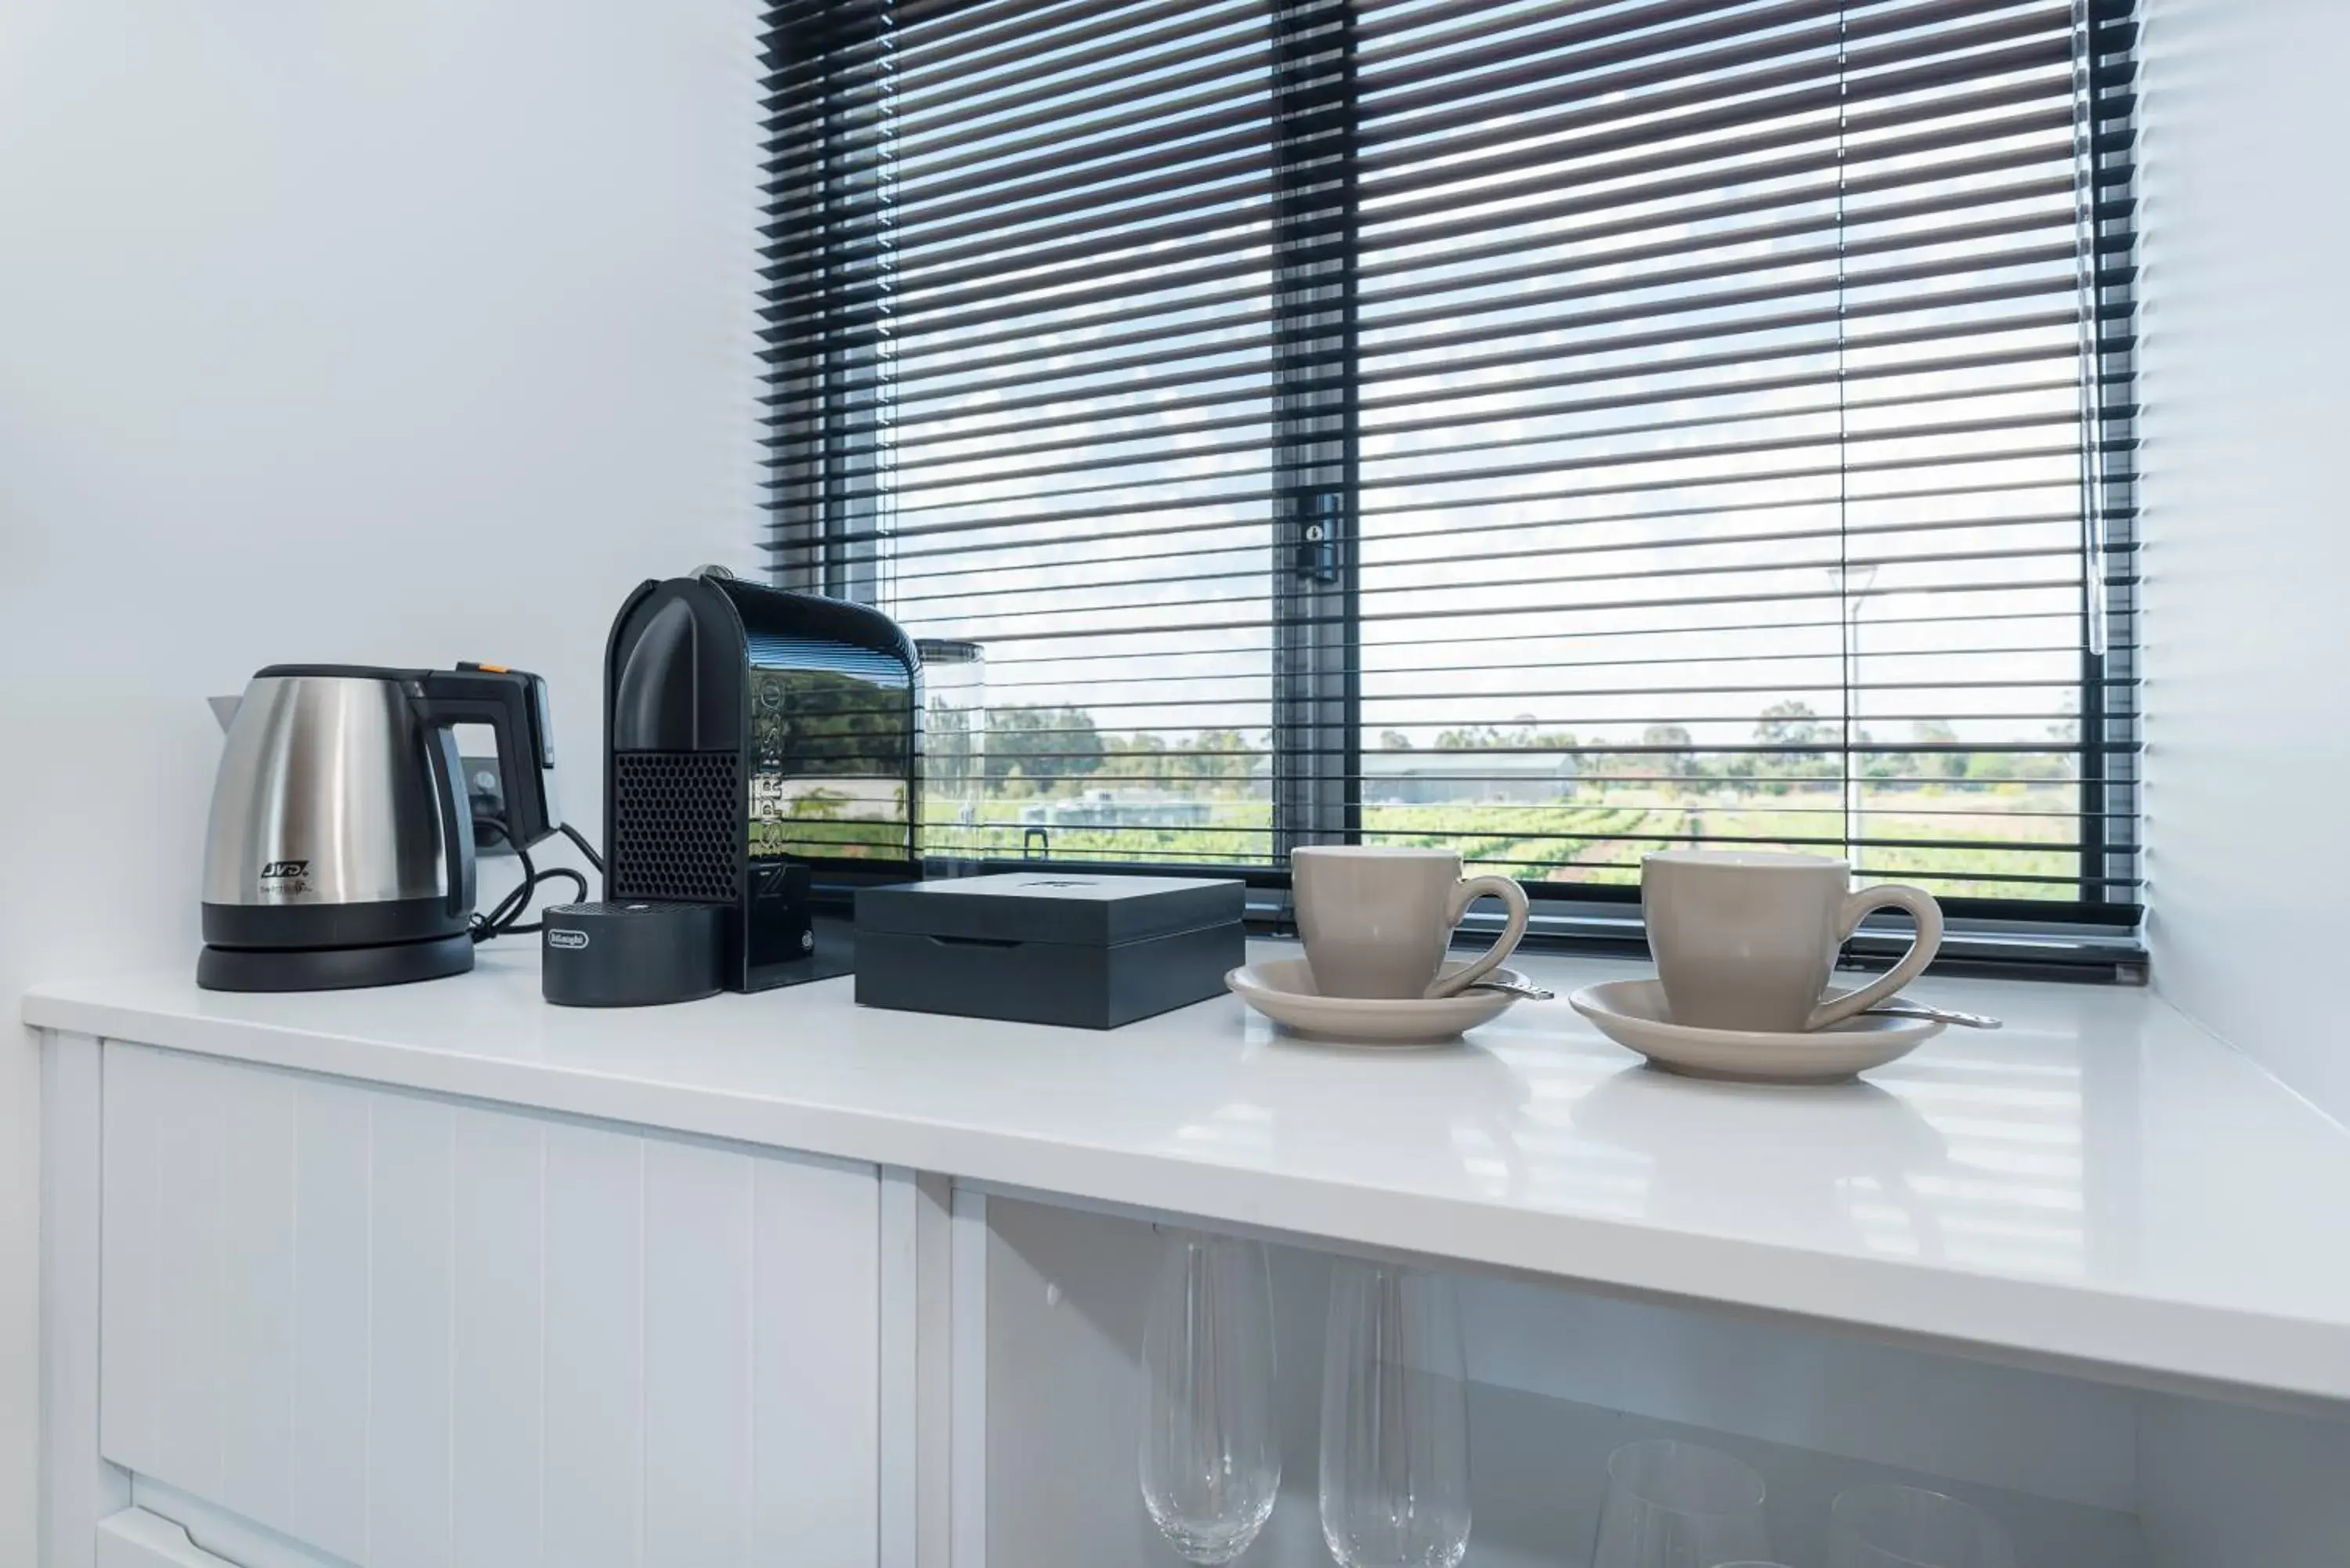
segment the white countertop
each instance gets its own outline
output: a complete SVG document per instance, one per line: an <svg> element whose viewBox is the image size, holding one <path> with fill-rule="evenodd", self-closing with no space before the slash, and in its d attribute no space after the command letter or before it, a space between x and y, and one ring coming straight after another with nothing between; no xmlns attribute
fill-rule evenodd
<svg viewBox="0 0 2350 1568"><path fill-rule="evenodd" d="M1804 1090L1696 1083L1648 1071L1559 1002L1522 1004L1454 1049L1380 1053L1298 1044L1226 997L1108 1033L858 1010L847 980L664 1009L575 1012L539 1001L535 949L486 950L473 977L372 991L276 996L198 992L188 971L46 986L25 1002L29 1023L267 1064L931 1171L985 1183L1463 1260L1669 1296L1725 1303L2149 1373L2350 1401L2350 1134L2142 990L2054 984L1928 981L1914 995L2005 1016L2002 1033L1952 1031L1859 1085ZM1639 971L1619 962L1534 957L1519 965L1558 991Z"/></svg>

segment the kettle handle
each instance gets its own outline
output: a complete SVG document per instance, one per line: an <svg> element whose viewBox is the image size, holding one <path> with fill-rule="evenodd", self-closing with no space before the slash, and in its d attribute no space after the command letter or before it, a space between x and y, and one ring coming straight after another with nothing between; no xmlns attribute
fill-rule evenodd
<svg viewBox="0 0 2350 1568"><path fill-rule="evenodd" d="M460 753L453 731L446 725L427 723L422 732L428 764L444 825L443 844L448 913L462 920L472 915L476 899L475 875L476 853L469 794L463 787Z"/></svg>
<svg viewBox="0 0 2350 1568"><path fill-rule="evenodd" d="M545 685L535 674L496 667L463 665L452 670L435 670L423 672L414 707L421 722L444 734L456 723L484 723L494 732L505 818L502 825L513 845L525 848L545 839L557 828L546 778L555 760L545 716ZM469 795L461 789L457 799L470 813Z"/></svg>

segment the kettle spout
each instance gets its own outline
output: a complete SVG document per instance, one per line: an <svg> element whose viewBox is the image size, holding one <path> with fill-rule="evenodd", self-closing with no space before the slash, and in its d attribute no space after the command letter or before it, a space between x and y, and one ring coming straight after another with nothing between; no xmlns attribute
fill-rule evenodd
<svg viewBox="0 0 2350 1568"><path fill-rule="evenodd" d="M229 731L241 702L241 696L213 696L208 698L207 701L213 714L224 734Z"/></svg>

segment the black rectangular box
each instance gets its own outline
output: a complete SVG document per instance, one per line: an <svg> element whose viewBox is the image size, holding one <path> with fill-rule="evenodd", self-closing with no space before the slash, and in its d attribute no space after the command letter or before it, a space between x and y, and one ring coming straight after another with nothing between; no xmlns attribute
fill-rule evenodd
<svg viewBox="0 0 2350 1568"><path fill-rule="evenodd" d="M859 1005L1104 1030L1221 994L1223 974L1244 961L1243 884L1237 880L1037 873L1013 873L864 888L857 892L856 999Z"/></svg>

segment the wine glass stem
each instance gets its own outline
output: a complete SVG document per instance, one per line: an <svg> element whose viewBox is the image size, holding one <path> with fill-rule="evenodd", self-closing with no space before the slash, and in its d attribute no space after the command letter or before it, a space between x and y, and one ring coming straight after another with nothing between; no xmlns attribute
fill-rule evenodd
<svg viewBox="0 0 2350 1568"><path fill-rule="evenodd" d="M1381 1278L1379 1307L1374 1317L1374 1418L1381 1438L1378 1448L1398 1546L1406 1545L1410 1528L1411 1499L1412 1412L1406 1357L1402 1282L1391 1273Z"/></svg>
<svg viewBox="0 0 2350 1568"><path fill-rule="evenodd" d="M1190 1394L1195 1410L1190 1427L1195 1444L1193 1465L1204 1479L1210 1511L1221 1513L1225 1506L1223 1469L1210 1436L1225 1430L1226 1416L1220 1404L1220 1380L1211 1376L1202 1377L1195 1375ZM1195 1369L1215 1367L1219 1354L1211 1274L1214 1261L1202 1249L1187 1275L1186 1321L1190 1366Z"/></svg>

